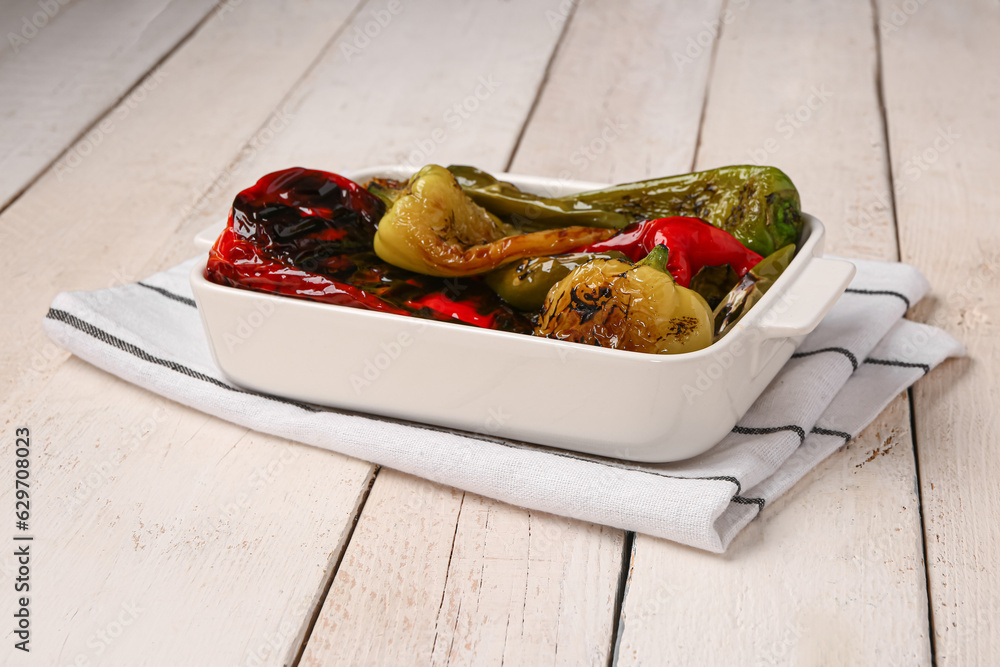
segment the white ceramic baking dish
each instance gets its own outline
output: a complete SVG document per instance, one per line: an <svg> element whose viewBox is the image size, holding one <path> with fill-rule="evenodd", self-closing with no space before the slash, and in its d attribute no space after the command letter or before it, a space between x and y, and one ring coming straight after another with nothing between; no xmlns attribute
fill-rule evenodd
<svg viewBox="0 0 1000 667"><path fill-rule="evenodd" d="M728 335L704 350L678 355L657 355L613 350L517 334L330 305L218 285L205 280L203 263L191 272L191 284L215 360L222 372L236 384L248 389L320 405L359 411L610 457L649 462L675 461L703 453L727 434L843 292L855 272L852 263L822 258L824 225L807 214L800 251L775 284ZM508 175L501 176L525 190L554 196L603 187L599 184ZM403 167L374 168L348 176L361 183L373 177L405 179L414 171ZM216 228L200 233L195 242L206 251L222 229Z"/></svg>

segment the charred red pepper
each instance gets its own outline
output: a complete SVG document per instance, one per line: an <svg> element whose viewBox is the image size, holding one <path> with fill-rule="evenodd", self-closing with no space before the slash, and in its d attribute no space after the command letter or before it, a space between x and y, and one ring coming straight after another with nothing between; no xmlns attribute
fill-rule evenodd
<svg viewBox="0 0 1000 667"><path fill-rule="evenodd" d="M470 324L476 326L526 332L531 331L528 321L504 304L477 279L443 280L406 271L382 262L372 251L372 242L386 205L355 182L328 172L296 168L269 174L236 197L229 218L229 224L210 252L205 276L213 282L246 289L272 292L331 304Z"/></svg>
<svg viewBox="0 0 1000 667"><path fill-rule="evenodd" d="M597 252L618 251L627 256L630 261L637 262L659 245L665 245L669 250L667 269L679 286L688 287L692 277L705 267L730 265L740 278L761 261L763 257L743 246L734 236L698 218L684 217L668 217L631 224L613 237L578 250L577 252Z"/></svg>

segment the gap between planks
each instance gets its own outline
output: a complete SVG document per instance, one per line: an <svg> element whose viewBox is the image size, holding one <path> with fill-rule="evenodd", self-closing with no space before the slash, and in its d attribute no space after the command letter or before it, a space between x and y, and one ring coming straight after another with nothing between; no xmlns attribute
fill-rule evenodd
<svg viewBox="0 0 1000 667"><path fill-rule="evenodd" d="M202 18L198 21L140 75L136 78L135 82L110 103L97 112L91 122L86 125L66 143L66 145L47 162L21 187L12 194L6 202L0 204L0 215L2 215L56 165L85 137L92 131L115 109L143 85L151 74L155 72L197 33L217 12L220 5L229 0L220 0L211 7Z"/></svg>
<svg viewBox="0 0 1000 667"><path fill-rule="evenodd" d="M343 543L339 548L339 553L335 553L335 562L321 588L321 593L309 618L299 646L290 667L297 667L300 663L333 582L339 570L360 518L363 512L381 467L375 467L372 472L365 489L361 495L358 504L353 512L353 520Z"/></svg>
<svg viewBox="0 0 1000 667"><path fill-rule="evenodd" d="M552 68L562 48L564 42L580 1L577 0L571 3L570 8L562 27L560 34L557 39L543 73L543 75L524 120L518 133L508 159L503 170L509 172L516 158L524 136L533 118L544 91L550 79Z"/></svg>
<svg viewBox="0 0 1000 667"><path fill-rule="evenodd" d="M338 572L351 542L381 468L377 467L372 474L353 517L352 524L347 536L337 555L335 564L323 585L313 609L300 645L290 666L296 667L300 664ZM553 64L557 57L576 11L578 3L574 2L571 6L548 60L532 101L519 130L504 168L508 171L515 160L523 138L548 82ZM307 77L347 27L351 25L363 7L368 4L368 0L361 0L342 25L300 76L299 81ZM447 593L447 583L459 527L462 508L465 504L466 492L462 492L452 540L435 628L434 644L432 650L436 649L438 638L437 627ZM626 536L623 552L622 570L615 605L615 627L622 607L627 566L632 547L632 533ZM275 106L277 110L293 96L298 86L298 80ZM225 169L199 199L199 203L207 197L225 174ZM616 639L616 631L612 631L612 650ZM610 662L614 660L614 654L609 652ZM259 129L267 126L266 120ZM230 167L238 159L238 153Z"/></svg>
<svg viewBox="0 0 1000 667"><path fill-rule="evenodd" d="M623 615L634 563L636 534L631 531L625 531L620 577L616 594L609 661L609 667L617 667L621 642L624 631ZM724 0L720 5L717 20L718 29L713 38L703 96L699 115L698 126L689 171L694 172L702 144L702 134L705 123L705 115L708 107L718 48L724 28L724 17L728 9L729 0Z"/></svg>
<svg viewBox="0 0 1000 667"><path fill-rule="evenodd" d="M202 194L196 199L189 215L182 217L179 221L177 229L182 229L187 222L211 196L219 184L233 169L239 162L244 150L251 146L253 140L267 127L276 112L280 110L291 99L302 83L324 59L348 27L352 25L360 13L373 0L358 0L357 4L352 9L338 28L318 51L316 55L301 72L294 82L277 102L271 111L250 135L231 160L215 179L210 182ZM220 0L220 4L224 2L229 0Z"/></svg>
<svg viewBox="0 0 1000 667"><path fill-rule="evenodd" d="M710 102L711 86L714 75L718 49L724 29L724 18L728 9L729 0L722 0L717 21L718 29L713 38L704 93L701 106L695 144L689 171L694 172L699 157L702 144L703 130L705 123L706 111Z"/></svg>
<svg viewBox="0 0 1000 667"><path fill-rule="evenodd" d="M875 48L875 85L886 155L886 174L889 185L888 199L891 207L889 218L893 228L898 258L903 258L895 192L895 177L893 168L891 143L885 99L884 72L880 12L877 0L870 0ZM923 496L918 449L918 436L916 427L915 406L912 386L906 389L906 400L910 425L910 435L915 477L915 484L921 540L921 552L924 566L925 592L928 601L927 608L931 664L936 667L937 657L933 611L931 600L926 523L925 518L925 500Z"/></svg>

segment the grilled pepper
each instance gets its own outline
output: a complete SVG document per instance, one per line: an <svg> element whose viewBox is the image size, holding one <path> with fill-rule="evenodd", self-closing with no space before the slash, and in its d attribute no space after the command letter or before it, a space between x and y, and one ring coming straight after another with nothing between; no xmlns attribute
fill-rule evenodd
<svg viewBox="0 0 1000 667"><path fill-rule="evenodd" d="M615 236L587 247L581 252L598 252L616 250L623 253L632 261L637 261L659 245L666 245L670 252L670 259L666 268L680 286L688 287L692 279L703 267L729 265L740 278L763 259L760 255L746 248L730 234L699 219L687 217L671 217L636 223Z"/></svg>
<svg viewBox="0 0 1000 667"><path fill-rule="evenodd" d="M707 304L697 293L676 284L666 269L670 251L662 245L657 247L645 258L636 264L614 259L596 259L577 268L549 291L535 330L535 335L616 349L652 353L677 353L693 351L707 347L713 341L712 314Z"/></svg>
<svg viewBox="0 0 1000 667"><path fill-rule="evenodd" d="M788 245L773 253L754 266L714 309L714 318L716 335L721 336L731 330L739 319L764 295L788 266L795 253L795 245Z"/></svg>
<svg viewBox="0 0 1000 667"><path fill-rule="evenodd" d="M521 233L512 225L504 223L478 205L467 196L449 171L437 165L428 165L415 174L380 222L374 241L374 251L386 262L417 273L441 277L469 276L487 272L507 263L526 257L562 253L609 237L613 231L592 227L570 226L559 229Z"/></svg>
<svg viewBox="0 0 1000 667"><path fill-rule="evenodd" d="M764 259L744 247L731 235L696 218L673 217L631 224L615 236L584 248L573 254L525 259L487 274L484 281L505 301L521 310L537 311L549 289L577 266L599 256L607 257L609 252L633 262L640 260L658 245L666 245L670 252L667 269L679 286L690 287L694 276L699 276L695 290L712 303L717 304L744 274Z"/></svg>
<svg viewBox="0 0 1000 667"><path fill-rule="evenodd" d="M613 229L621 229L635 220L632 216L608 210L597 204L583 204L568 198L563 199L547 198L524 192L508 182L500 181L491 175L474 167L453 165L448 167L468 195L478 204L507 223L527 231L560 227L572 224Z"/></svg>
<svg viewBox="0 0 1000 667"><path fill-rule="evenodd" d="M540 309L549 290L572 271L578 267L597 258L608 259L626 259L625 255L616 251L603 253L574 253L562 255L526 258L484 275L483 280L502 299L518 310L536 312Z"/></svg>
<svg viewBox="0 0 1000 667"><path fill-rule="evenodd" d="M378 222L386 208L379 199L348 179L326 172L296 168L268 174L236 197L230 213L229 224L210 252L205 276L213 282L240 288L274 293L333 304L521 332L530 332L528 321L499 300L479 279L450 282L415 274L382 262L371 250Z"/></svg>
<svg viewBox="0 0 1000 667"><path fill-rule="evenodd" d="M734 166L625 184L561 197L547 198L518 191L513 185L502 183L472 168L452 166L452 170L460 176L462 186L476 202L505 220L546 221L553 215L578 215L584 224L622 228L628 222L676 216L697 217L732 234L746 247L763 256L798 240L802 226L799 196L790 179L777 168L764 166Z"/></svg>

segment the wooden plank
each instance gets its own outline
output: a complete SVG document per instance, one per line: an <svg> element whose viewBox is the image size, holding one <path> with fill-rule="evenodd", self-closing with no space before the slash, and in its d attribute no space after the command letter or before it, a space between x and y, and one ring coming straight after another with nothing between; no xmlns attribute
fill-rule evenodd
<svg viewBox="0 0 1000 667"><path fill-rule="evenodd" d="M309 643L301 664L464 664L505 660L514 664L600 664L606 661L606 645L612 640L607 616L589 611L612 609L621 560L620 531L522 510L385 469L379 475Z"/></svg>
<svg viewBox="0 0 1000 667"><path fill-rule="evenodd" d="M215 0L176 3L165 0L80 0L71 4L61 0L45 0L29 3L17 2L4 9L1 23L6 49L0 52L0 141L0 210L87 129L76 148L80 158L98 146L119 122L111 115L102 126L90 127L205 17L215 4Z"/></svg>
<svg viewBox="0 0 1000 667"><path fill-rule="evenodd" d="M517 508L472 494L450 495L436 485L383 471L376 481L304 655L303 664L456 664L509 662L513 664L607 664L610 652L616 599L624 540L620 531ZM641 121L632 115L634 104L657 104L645 100L642 86L626 94L618 85L621 69L634 69L661 58L665 50L683 48L687 32L677 29L678 22L697 27L712 20L713 8L680 3L635 2L612 9L598 1L579 4L549 72L549 77L510 168L514 171L579 179L609 177L629 148L647 145L648 138L636 132L620 134L621 145L602 136L606 121L621 117L624 125ZM691 128L687 152L649 160L650 169L683 171L690 165L709 63L708 58L689 68L652 72L650 78L660 77L663 100L679 94L688 102L674 110L676 126ZM488 145L496 153L478 158L491 169L502 165L508 137L516 136L516 124L503 133L456 136L457 141L477 141L482 154ZM598 41L609 48L608 65L586 71L577 66L581 59L594 63L593 44ZM606 141L604 149L593 148L583 169L568 161L578 147L589 148L594 137ZM583 83L595 95L587 105L577 104ZM523 85L513 92L517 98L530 102ZM571 123L559 110L574 109ZM664 44L656 36L671 35Z"/></svg>
<svg viewBox="0 0 1000 667"><path fill-rule="evenodd" d="M688 170L693 161L715 37L720 27L721 2L708 2L692 8L688 3L633 0L623 3L601 4L584 0L580 4L541 99L527 128L511 169L518 173L543 175L569 180L618 183Z"/></svg>
<svg viewBox="0 0 1000 667"><path fill-rule="evenodd" d="M0 216L4 239L15 238L18 250L0 269L5 291L0 368L4 381L5 442L13 443L15 427L30 426L35 444L32 473L38 483L33 502L36 588L31 599L35 633L30 660L51 664L289 664L299 650L324 587L340 554L374 470L370 464L254 433L167 402L72 359L46 341L39 324L57 290L99 288L140 278L143 267L177 231L180 212L191 206L262 125L350 15L354 4L301 1L280 4L245 2L211 20L162 66L167 75L89 157L60 177L53 168ZM0 650L0 663L15 665L24 656L7 641ZM5 574L15 567L11 549L0 561ZM249 87L233 73L254 72L258 79ZM12 507L12 487L3 488L2 501ZM13 614L12 597L2 601L4 613Z"/></svg>
<svg viewBox="0 0 1000 667"><path fill-rule="evenodd" d="M1000 541L996 527L1000 508L1000 465L995 454L1000 424L995 408L1000 382L1000 345L996 329L1000 318L1000 289L997 285L1000 252L997 148L1000 144L998 117L1000 11L995 3L878 3L882 35L883 76L902 257L925 271L937 297L916 308L914 317L944 328L968 346L970 359L947 364L914 387L913 396L936 660L938 665L994 664L1000 654L1000 636L992 630L1000 621L1000 572Z"/></svg>
<svg viewBox="0 0 1000 667"><path fill-rule="evenodd" d="M29 426L33 437L33 521L31 610L34 629L30 656L24 656L8 642L0 649L2 664L159 664L288 664L298 651L335 559L346 543L355 513L373 472L370 464L252 432L173 404L71 359L10 423ZM14 572L13 557L4 557L4 572ZM15 612L9 600L2 603L9 616ZM100 399L81 398L79 387Z"/></svg>
<svg viewBox="0 0 1000 667"><path fill-rule="evenodd" d="M433 11L413 11L404 4L367 43L356 35L383 10L378 3L360 13L356 22L336 41L335 54L312 70L296 95L284 105L291 119L276 136L263 129L186 216L185 229L193 234L215 223L221 227L234 196L265 173L299 164L342 173L378 165L409 164L417 168L429 163L464 163L496 171L504 169L564 21L565 7L550 1L531 8L510 8L492 3L481 9L442 5ZM411 57L405 49L427 51L436 40L448 41L451 57L443 61L421 59L404 73L400 65ZM393 107L389 99L402 100L403 107ZM393 98L388 95L385 82L391 81ZM524 25L512 25L516 17L525 21ZM167 248L172 257L186 256Z"/></svg>
<svg viewBox="0 0 1000 667"><path fill-rule="evenodd" d="M622 562L623 534L619 530L542 513L523 510L472 494L465 494L449 560L448 577L436 618L436 639L433 645L432 664L474 664L480 662L565 665L606 664L613 636L612 623Z"/></svg>
<svg viewBox="0 0 1000 667"><path fill-rule="evenodd" d="M49 12L40 7L37 0L8 0L0 5L0 61L21 52L38 33L39 25L44 29L65 16L67 12L63 11L73 0L68 0L61 5L58 12L54 7L49 6ZM45 16L38 16L39 11Z"/></svg>
<svg viewBox="0 0 1000 667"><path fill-rule="evenodd" d="M831 457L770 507L735 540L724 557L716 557L642 535L636 536L622 620L618 664L648 663L705 664L930 664L930 651L918 501L913 482L915 473L906 400L900 397L850 446ZM730 18L721 33L696 168L752 161L777 165L791 175L802 194L804 208L828 223L828 250L847 255L886 259L896 258L885 144L875 83L876 47L871 7L866 1L807 3L762 0L752 3L729 3ZM888 453L868 460L877 450Z"/></svg>

